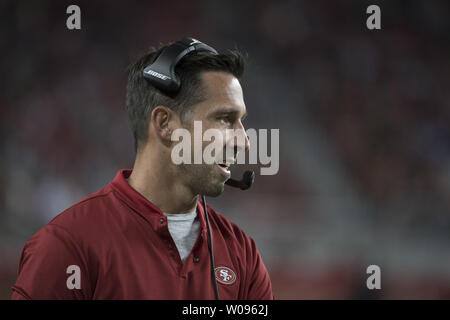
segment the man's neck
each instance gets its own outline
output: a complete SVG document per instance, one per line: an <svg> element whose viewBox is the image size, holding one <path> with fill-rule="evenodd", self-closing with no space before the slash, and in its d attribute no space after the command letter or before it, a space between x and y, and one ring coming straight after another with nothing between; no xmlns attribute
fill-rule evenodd
<svg viewBox="0 0 450 320"><path fill-rule="evenodd" d="M167 166L162 166L163 161L159 159L147 159L137 158L130 176L127 180L130 186L155 205L163 212L175 214L192 212L196 208L198 196L191 193L186 187L182 185L176 177L172 177L167 171Z"/></svg>

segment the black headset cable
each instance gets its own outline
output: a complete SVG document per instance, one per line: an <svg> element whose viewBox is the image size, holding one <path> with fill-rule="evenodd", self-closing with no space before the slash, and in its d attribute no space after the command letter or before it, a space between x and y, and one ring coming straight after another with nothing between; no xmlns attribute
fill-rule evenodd
<svg viewBox="0 0 450 320"><path fill-rule="evenodd" d="M212 278L214 286L216 300L220 300L215 272L215 265L214 260L213 249L212 238L210 228L208 216L208 212L205 197L206 196L202 195L202 199L207 227L208 237L208 244L210 251L211 270L212 274Z"/></svg>

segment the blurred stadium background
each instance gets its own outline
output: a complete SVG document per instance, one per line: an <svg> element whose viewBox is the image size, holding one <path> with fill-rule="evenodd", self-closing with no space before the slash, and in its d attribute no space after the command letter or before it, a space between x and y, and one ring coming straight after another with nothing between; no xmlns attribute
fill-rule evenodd
<svg viewBox="0 0 450 320"><path fill-rule="evenodd" d="M0 105L0 298L9 299L16 276L20 252L27 239L52 218L70 205L107 184L119 169L132 167L134 157L132 137L127 125L124 103L126 68L133 58L154 46L189 35L220 49L238 48L249 55L243 86L248 112L247 128L280 128L280 171L276 176L257 176L254 188L245 192L230 190L209 202L255 239L272 278L276 299L359 299L450 298L450 59L450 3L446 1L205 1L178 1L116 2L106 1L0 1L1 80ZM82 14L82 30L69 32L66 27L66 7L71 4L80 5ZM371 3L381 6L382 31L369 31L366 27L366 9ZM372 264L380 266L382 290L369 291L366 287L366 267Z"/></svg>

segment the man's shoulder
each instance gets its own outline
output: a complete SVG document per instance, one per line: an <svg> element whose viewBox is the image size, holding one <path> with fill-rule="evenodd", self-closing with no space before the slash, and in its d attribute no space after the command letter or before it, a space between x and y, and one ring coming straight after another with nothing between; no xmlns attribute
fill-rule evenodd
<svg viewBox="0 0 450 320"><path fill-rule="evenodd" d="M86 228L88 224L96 223L96 219L100 218L108 212L105 208L107 208L111 202L113 197L113 189L108 185L99 190L86 196L63 211L53 218L47 225L57 226L71 230L78 231L79 228Z"/></svg>

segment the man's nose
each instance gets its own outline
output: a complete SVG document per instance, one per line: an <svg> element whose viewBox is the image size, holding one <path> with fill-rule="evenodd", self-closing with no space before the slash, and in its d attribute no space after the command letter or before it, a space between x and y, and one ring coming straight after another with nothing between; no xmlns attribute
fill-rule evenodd
<svg viewBox="0 0 450 320"><path fill-rule="evenodd" d="M235 135L235 139L234 144L237 148L239 150L245 151L249 150L250 146L250 144L248 136L242 123L240 123L238 128L237 130L237 134Z"/></svg>

